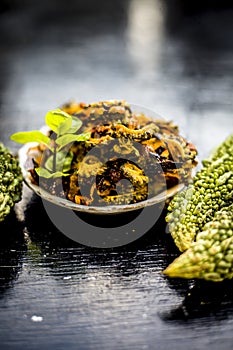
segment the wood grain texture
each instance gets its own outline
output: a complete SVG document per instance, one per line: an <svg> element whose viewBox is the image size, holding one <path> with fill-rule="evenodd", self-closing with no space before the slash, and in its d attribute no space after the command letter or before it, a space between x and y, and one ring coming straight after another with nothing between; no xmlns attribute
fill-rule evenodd
<svg viewBox="0 0 233 350"><path fill-rule="evenodd" d="M15 131L39 128L46 111L72 99L88 102L112 98L123 98L131 102L148 106L167 119L174 119L180 126L182 132L198 146L200 159L207 156L210 150L225 138L232 130L233 92L233 78L232 9L198 9L187 13L167 1L113 1L111 9L101 1L102 10L94 11L82 2L80 9L73 1L70 9L60 0L57 8L43 3L32 8L27 0L10 6L6 5L0 14L0 43L1 47L0 64L0 139L16 152L17 146L7 138ZM0 225L0 339L1 349L82 349L181 349L232 349L233 339L233 321L232 282L217 284L166 278L160 273L178 254L164 224L164 214L151 230L139 240L127 246L105 250L84 247L68 239L54 227L48 218L40 199L25 189L24 199L8 219Z"/></svg>

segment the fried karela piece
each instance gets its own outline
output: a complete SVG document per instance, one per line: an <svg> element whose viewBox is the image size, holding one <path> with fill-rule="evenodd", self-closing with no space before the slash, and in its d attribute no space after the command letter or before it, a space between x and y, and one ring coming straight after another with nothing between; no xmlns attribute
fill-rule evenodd
<svg viewBox="0 0 233 350"><path fill-rule="evenodd" d="M209 159L203 162L204 167L195 175L192 181L186 189L176 195L170 203L168 207L169 212L166 218L170 232L176 244L180 251L184 251L190 247L195 238L197 233L203 230L204 225L208 222L212 220L216 212L222 208L231 204L233 196L233 135L232 135L220 145Z"/></svg>
<svg viewBox="0 0 233 350"><path fill-rule="evenodd" d="M233 204L228 207L223 209L215 214L214 219L205 225L202 232L198 233L196 237L196 242L191 243L191 247L168 266L164 273L165 274L171 277L191 278L195 278L209 280L217 282L226 279L233 279Z"/></svg>
<svg viewBox="0 0 233 350"><path fill-rule="evenodd" d="M22 189L22 174L17 160L13 156L7 148L0 142L0 222L4 220L6 216L10 213L11 209L14 205L17 202L21 199Z"/></svg>

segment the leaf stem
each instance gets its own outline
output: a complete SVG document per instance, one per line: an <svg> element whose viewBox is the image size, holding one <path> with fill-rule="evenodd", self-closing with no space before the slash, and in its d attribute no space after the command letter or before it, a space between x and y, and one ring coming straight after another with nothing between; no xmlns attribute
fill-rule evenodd
<svg viewBox="0 0 233 350"><path fill-rule="evenodd" d="M55 174L56 170L56 160L57 146L55 142L54 146L53 161L53 171Z"/></svg>

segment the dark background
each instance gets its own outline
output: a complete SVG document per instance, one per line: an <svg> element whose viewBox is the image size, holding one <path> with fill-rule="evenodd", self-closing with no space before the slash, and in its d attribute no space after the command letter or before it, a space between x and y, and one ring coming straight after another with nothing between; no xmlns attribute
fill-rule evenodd
<svg viewBox="0 0 233 350"><path fill-rule="evenodd" d="M206 157L212 148L218 145L232 130L233 92L233 9L230 1L141 0L81 1L44 0L39 2L24 0L0 0L0 139L15 152L19 146L9 141L9 135L14 132L39 128L47 111L73 99L88 102L116 98L147 106L167 119L172 119L179 124L182 133L198 146L200 160ZM207 349L233 349L232 283L213 283L167 279L160 272L179 254L166 231L164 215L148 234L133 244L112 250L100 250L83 247L71 241L56 230L47 217L40 200L25 189L24 199L8 219L0 225L0 339L1 349ZM42 322L33 322L34 315L43 317Z"/></svg>

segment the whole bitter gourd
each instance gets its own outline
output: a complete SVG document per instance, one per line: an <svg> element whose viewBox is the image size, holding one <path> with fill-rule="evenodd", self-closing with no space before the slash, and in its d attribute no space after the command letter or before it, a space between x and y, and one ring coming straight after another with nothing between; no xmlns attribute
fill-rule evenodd
<svg viewBox="0 0 233 350"><path fill-rule="evenodd" d="M17 159L15 159L8 149L0 142L0 222L4 220L6 216L10 213L11 209L14 205L17 202L21 199L22 191L22 179L23 181L21 170L18 163Z"/></svg>
<svg viewBox="0 0 233 350"><path fill-rule="evenodd" d="M227 279L233 279L233 204L228 207L222 209L216 213L213 220L204 225L203 231L198 233L196 237L196 241L192 243L190 248L171 263L164 272L167 275L171 277L194 278L198 278L218 282Z"/></svg>
<svg viewBox="0 0 233 350"><path fill-rule="evenodd" d="M202 231L206 223L212 220L216 212L222 208L228 206L232 203L233 193L233 135L231 135L217 148L211 157L203 162L203 167L194 177L192 181L185 190L179 193L173 198L168 207L169 212L166 217L168 224L169 230L178 248L182 251L187 250L195 239L198 232Z"/></svg>

